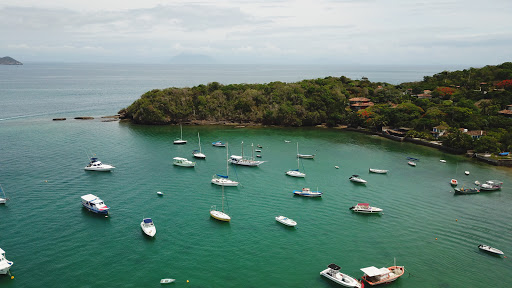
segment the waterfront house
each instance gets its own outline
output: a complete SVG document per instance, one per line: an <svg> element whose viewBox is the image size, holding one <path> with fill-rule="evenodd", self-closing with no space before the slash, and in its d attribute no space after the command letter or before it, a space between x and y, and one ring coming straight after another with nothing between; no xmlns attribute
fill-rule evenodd
<svg viewBox="0 0 512 288"><path fill-rule="evenodd" d="M439 138L439 137L444 135L447 131L449 127L441 124L442 125L435 126L431 132L434 138Z"/></svg>
<svg viewBox="0 0 512 288"><path fill-rule="evenodd" d="M354 111L358 111L362 109L365 109L369 107L374 105L374 103L370 101L370 99L362 97L357 97L355 98L350 98L349 100L350 104L350 108Z"/></svg>

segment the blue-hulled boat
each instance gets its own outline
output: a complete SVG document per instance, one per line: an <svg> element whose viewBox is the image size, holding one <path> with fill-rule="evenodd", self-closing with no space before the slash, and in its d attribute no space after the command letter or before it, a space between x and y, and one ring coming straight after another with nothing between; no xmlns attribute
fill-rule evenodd
<svg viewBox="0 0 512 288"><path fill-rule="evenodd" d="M103 200L92 194L89 194L81 196L82 201L81 202L84 207L90 211L95 213L102 214L108 214L109 212L110 207L104 204Z"/></svg>

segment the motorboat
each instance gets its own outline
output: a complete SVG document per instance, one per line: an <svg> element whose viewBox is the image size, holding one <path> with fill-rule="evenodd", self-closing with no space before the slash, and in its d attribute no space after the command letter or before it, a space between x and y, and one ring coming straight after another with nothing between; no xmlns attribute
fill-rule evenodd
<svg viewBox="0 0 512 288"><path fill-rule="evenodd" d="M259 154L256 155L257 158L261 158L263 156Z"/></svg>
<svg viewBox="0 0 512 288"><path fill-rule="evenodd" d="M324 192L318 191L311 191L311 189L309 188L302 188L302 190L295 190L292 192L296 195L307 197L321 197L323 193Z"/></svg>
<svg viewBox="0 0 512 288"><path fill-rule="evenodd" d="M442 159L441 158L440 162L445 163L446 163L446 160Z"/></svg>
<svg viewBox="0 0 512 288"><path fill-rule="evenodd" d="M285 143L290 143L292 142L288 140L284 140Z"/></svg>
<svg viewBox="0 0 512 288"><path fill-rule="evenodd" d="M89 194L81 196L81 202L84 207L90 211L99 214L108 214L109 212L110 207L104 204L103 200L102 200L98 197L92 194Z"/></svg>
<svg viewBox="0 0 512 288"><path fill-rule="evenodd" d="M339 166L335 166L334 165L335 169L339 169Z"/></svg>
<svg viewBox="0 0 512 288"><path fill-rule="evenodd" d="M200 137L198 132L198 140L199 146L199 150L193 150L193 152L192 153L195 158L204 159L206 158L205 154L202 153L201 146Z"/></svg>
<svg viewBox="0 0 512 288"><path fill-rule="evenodd" d="M379 269L374 266L370 266L365 268L359 269L365 273L362 278L366 282L371 285L376 285L385 283L389 283L394 281L404 274L405 270L403 266L393 266L386 268L384 267Z"/></svg>
<svg viewBox="0 0 512 288"><path fill-rule="evenodd" d="M175 279L167 278L165 279L161 279L160 282L162 284L167 284L175 282Z"/></svg>
<svg viewBox="0 0 512 288"><path fill-rule="evenodd" d="M257 148L261 148L263 147L259 144L257 144Z"/></svg>
<svg viewBox="0 0 512 288"><path fill-rule="evenodd" d="M455 179L451 179L450 182L451 185L456 186L458 185L458 181Z"/></svg>
<svg viewBox="0 0 512 288"><path fill-rule="evenodd" d="M466 174L464 175L469 175L471 173L468 171L463 172Z"/></svg>
<svg viewBox="0 0 512 288"><path fill-rule="evenodd" d="M321 275L343 286L348 287L353 287L358 288L362 287L362 286L361 282L360 282L354 278L346 274L340 272L341 267L333 263L327 266L328 268L320 272L320 276Z"/></svg>
<svg viewBox="0 0 512 288"><path fill-rule="evenodd" d="M142 229L145 234L151 237L154 237L156 233L156 228L152 219L150 218L144 218L140 225Z"/></svg>
<svg viewBox="0 0 512 288"><path fill-rule="evenodd" d="M158 194L156 195L163 196L164 194L164 193L160 191L156 192Z"/></svg>
<svg viewBox="0 0 512 288"><path fill-rule="evenodd" d="M479 184L480 190L487 191L492 191L501 189L501 187L503 183L499 180L489 180L482 184Z"/></svg>
<svg viewBox="0 0 512 288"><path fill-rule="evenodd" d="M177 166L186 167L194 167L196 163L197 162L194 162L190 161L185 158L179 157L174 157L173 160L173 164Z"/></svg>
<svg viewBox="0 0 512 288"><path fill-rule="evenodd" d="M261 152L263 150L259 149L255 149L255 152Z"/></svg>
<svg viewBox="0 0 512 288"><path fill-rule="evenodd" d="M9 273L9 270L13 264L13 262L6 259L4 250L0 248L0 275L4 275Z"/></svg>
<svg viewBox="0 0 512 288"><path fill-rule="evenodd" d="M314 158L316 154L297 154L298 159L299 158L308 159L314 159Z"/></svg>
<svg viewBox="0 0 512 288"><path fill-rule="evenodd" d="M6 196L5 191L4 191L2 186L0 184L0 193L1 191L0 198L0 204L5 204L7 200L9 200Z"/></svg>
<svg viewBox="0 0 512 288"><path fill-rule="evenodd" d="M210 209L210 213L211 217L220 221L229 222L230 222L231 218L224 210L224 186L222 186L222 206L221 210L217 210L216 205L212 205Z"/></svg>
<svg viewBox="0 0 512 288"><path fill-rule="evenodd" d="M228 173L229 175L229 163L230 162L226 161L226 175L214 174L212 178L211 183L214 184L221 186L238 186L239 184L240 183L229 178ZM228 159L229 151L228 153L228 148L226 148L226 158Z"/></svg>
<svg viewBox="0 0 512 288"><path fill-rule="evenodd" d="M182 132L182 126L180 123L180 138L175 139L173 142L173 144L180 145L186 144L187 142L187 140L183 140L182 137L183 139Z"/></svg>
<svg viewBox="0 0 512 288"><path fill-rule="evenodd" d="M379 174L385 174L389 171L387 170L377 169L369 168L369 172Z"/></svg>
<svg viewBox="0 0 512 288"><path fill-rule="evenodd" d="M415 167L416 165L416 163L412 161L408 161L408 165Z"/></svg>
<svg viewBox="0 0 512 288"><path fill-rule="evenodd" d="M301 172L297 169L293 169L295 170L290 170L286 172L286 175L294 177L302 178L306 177L306 174L302 172Z"/></svg>
<svg viewBox="0 0 512 288"><path fill-rule="evenodd" d="M359 177L360 176L355 174L350 177L349 176L349 180L353 182L358 183L364 184L368 182L367 181Z"/></svg>
<svg viewBox="0 0 512 288"><path fill-rule="evenodd" d="M102 163L102 162L98 160L99 159L95 157L91 157L90 160L90 162L84 169L88 171L93 171L108 172L114 169L115 169L115 167L111 165Z"/></svg>
<svg viewBox="0 0 512 288"><path fill-rule="evenodd" d="M377 207L373 207L371 206L367 203L358 203L358 204L349 208L351 210L354 212L360 213L373 214L379 213L383 211L383 209Z"/></svg>
<svg viewBox="0 0 512 288"><path fill-rule="evenodd" d="M477 247L481 250L498 255L504 255L504 252L496 248L486 245L481 244Z"/></svg>
<svg viewBox="0 0 512 288"><path fill-rule="evenodd" d="M455 188L455 194L476 194L480 192L480 189L476 188L467 188L461 187L463 188Z"/></svg>
<svg viewBox="0 0 512 288"><path fill-rule="evenodd" d="M216 147L224 147L227 145L220 141L214 141L216 142L212 142L212 145Z"/></svg>
<svg viewBox="0 0 512 288"><path fill-rule="evenodd" d="M297 225L297 222L292 219L288 218L284 216L278 216L274 218L277 219L275 220L281 223L287 226L293 227Z"/></svg>

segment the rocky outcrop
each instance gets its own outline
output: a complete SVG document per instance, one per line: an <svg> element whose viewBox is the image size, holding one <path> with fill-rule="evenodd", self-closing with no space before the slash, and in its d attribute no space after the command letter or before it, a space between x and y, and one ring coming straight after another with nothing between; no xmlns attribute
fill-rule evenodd
<svg viewBox="0 0 512 288"><path fill-rule="evenodd" d="M22 63L8 56L0 58L0 65L23 65Z"/></svg>

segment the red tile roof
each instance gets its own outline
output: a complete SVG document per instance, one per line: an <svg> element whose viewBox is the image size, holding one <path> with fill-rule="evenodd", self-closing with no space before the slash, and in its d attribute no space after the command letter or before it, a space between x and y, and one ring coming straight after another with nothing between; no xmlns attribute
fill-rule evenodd
<svg viewBox="0 0 512 288"><path fill-rule="evenodd" d="M362 97L358 97L354 98L350 98L349 101L354 102L369 102L370 100L370 99Z"/></svg>

